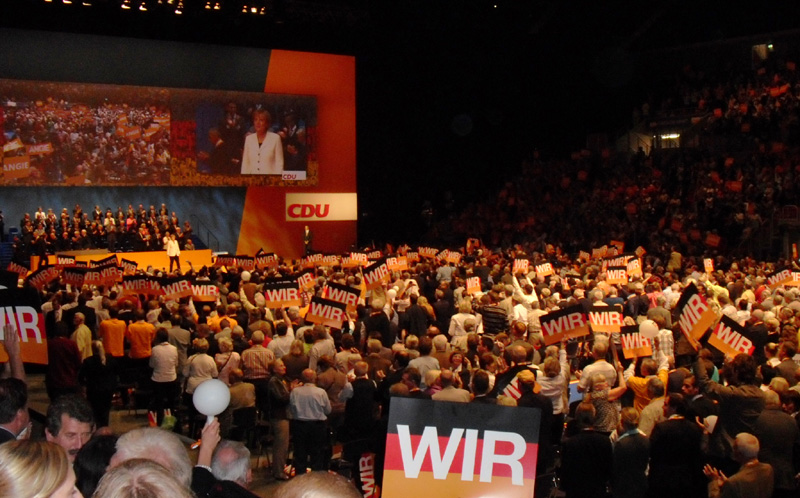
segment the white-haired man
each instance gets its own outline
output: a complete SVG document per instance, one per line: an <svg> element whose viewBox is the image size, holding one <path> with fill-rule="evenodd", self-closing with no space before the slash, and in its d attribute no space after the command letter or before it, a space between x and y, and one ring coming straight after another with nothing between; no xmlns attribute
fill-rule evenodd
<svg viewBox="0 0 800 498"><path fill-rule="evenodd" d="M254 494L247 489L252 481L252 473L249 449L241 442L222 440L217 447L212 459L211 467L213 476L217 481L216 485L212 487L212 491L207 496L211 498L234 498L239 497L246 498L259 496Z"/></svg>
<svg viewBox="0 0 800 498"><path fill-rule="evenodd" d="M704 472L709 480L709 498L768 498L773 495L774 475L772 467L768 464L759 462L758 457L760 447L758 439L750 433L739 433L735 438L733 450L735 460L741 464L740 470L729 478L719 471L709 465L705 465Z"/></svg>
<svg viewBox="0 0 800 498"><path fill-rule="evenodd" d="M160 464L164 467L183 484L188 487L192 485L192 465L186 448L176 434L157 428L138 428L130 431L122 435L118 440L116 446L116 452L112 458L109 467L113 468L128 460L135 459L148 459ZM199 491L193 487L193 491Z"/></svg>

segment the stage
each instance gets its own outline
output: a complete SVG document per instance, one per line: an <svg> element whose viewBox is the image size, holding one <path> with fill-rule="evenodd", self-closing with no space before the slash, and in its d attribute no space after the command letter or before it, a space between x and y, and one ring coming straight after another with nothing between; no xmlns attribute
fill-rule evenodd
<svg viewBox="0 0 800 498"><path fill-rule="evenodd" d="M123 259L136 262L139 270L145 270L149 265L158 270L168 271L169 267L169 258L165 251L127 252L110 253L106 250L100 249L93 250L65 251L57 254L74 256L77 261L96 261L106 258L112 254L116 255L118 264ZM180 255L181 269L184 273L190 269L189 261L197 271L204 266L212 266L212 252L209 248L204 250L182 251ZM39 256L33 256L30 261L32 270L39 267ZM48 255L48 264L56 265L56 255Z"/></svg>

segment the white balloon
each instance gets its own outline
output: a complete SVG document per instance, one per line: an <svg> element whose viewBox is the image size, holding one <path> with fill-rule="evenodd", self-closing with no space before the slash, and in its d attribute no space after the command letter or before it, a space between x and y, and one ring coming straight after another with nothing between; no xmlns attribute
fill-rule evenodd
<svg viewBox="0 0 800 498"><path fill-rule="evenodd" d="M217 379L209 379L197 386L193 394L193 403L196 409L202 414L207 416L209 424L213 419L213 417L223 412L228 406L230 402L230 392L228 386L223 382Z"/></svg>
<svg viewBox="0 0 800 498"><path fill-rule="evenodd" d="M644 320L639 326L639 332L641 336L648 339L652 339L656 337L659 331L659 329L655 322L651 320Z"/></svg>

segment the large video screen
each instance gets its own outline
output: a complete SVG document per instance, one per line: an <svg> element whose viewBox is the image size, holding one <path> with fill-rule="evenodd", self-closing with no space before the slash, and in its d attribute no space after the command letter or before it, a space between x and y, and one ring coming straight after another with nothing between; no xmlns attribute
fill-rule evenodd
<svg viewBox="0 0 800 498"><path fill-rule="evenodd" d="M313 186L317 184L319 167L315 148L317 129L317 102L314 96L89 84L57 83L0 79L0 143L3 147L3 166L0 186L248 186L252 185Z"/></svg>

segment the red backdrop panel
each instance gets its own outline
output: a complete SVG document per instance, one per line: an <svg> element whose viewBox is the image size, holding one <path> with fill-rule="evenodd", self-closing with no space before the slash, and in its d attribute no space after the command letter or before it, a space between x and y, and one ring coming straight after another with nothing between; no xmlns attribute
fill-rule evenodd
<svg viewBox="0 0 800 498"><path fill-rule="evenodd" d="M287 192L351 193L356 191L356 132L355 61L353 57L322 54L272 50L265 87L267 93L284 93L316 96L318 108L318 128L319 184L313 188L248 187L237 248L237 254L255 254L260 248L287 257L299 258L303 252L303 222L285 222L285 196ZM347 252L357 239L357 221L328 222L307 222L314 234L314 249L326 252Z"/></svg>

